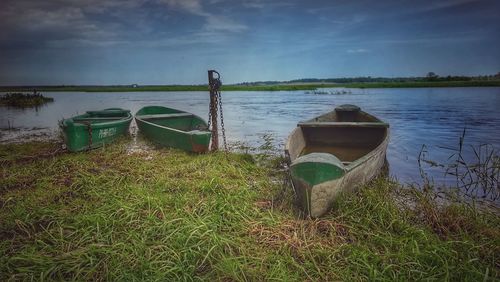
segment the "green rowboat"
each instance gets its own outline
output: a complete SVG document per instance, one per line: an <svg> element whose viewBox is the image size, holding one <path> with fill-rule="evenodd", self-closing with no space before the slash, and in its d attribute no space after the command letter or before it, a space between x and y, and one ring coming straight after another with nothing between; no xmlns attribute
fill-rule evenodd
<svg viewBox="0 0 500 282"><path fill-rule="evenodd" d="M379 174L384 164L389 137L389 125L368 113L361 111L359 107L352 105L342 105L333 111L304 122L300 122L290 135L285 147L285 154L289 162L291 178L299 203L307 214L312 217L318 217L326 213L333 205L335 199L340 193L349 191L364 184Z"/></svg>
<svg viewBox="0 0 500 282"><path fill-rule="evenodd" d="M208 129L207 123L199 117L191 113L170 108L158 106L148 106L141 109L136 113L135 118L136 122L141 133L154 142L161 145L171 147L182 149L188 151L200 153L208 151L211 137L211 133Z"/></svg>
<svg viewBox="0 0 500 282"><path fill-rule="evenodd" d="M59 125L62 130L66 145L69 151L75 152L99 147L112 142L118 137L127 133L130 124L132 120L132 116L129 110L126 110L118 108L111 108L98 111L87 111L85 114L76 116L60 121Z"/></svg>

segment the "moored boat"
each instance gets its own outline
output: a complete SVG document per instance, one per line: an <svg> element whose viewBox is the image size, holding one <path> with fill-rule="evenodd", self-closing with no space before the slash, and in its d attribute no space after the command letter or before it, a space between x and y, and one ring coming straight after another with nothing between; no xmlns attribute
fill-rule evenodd
<svg viewBox="0 0 500 282"><path fill-rule="evenodd" d="M136 113L135 118L136 122L141 133L154 142L161 145L198 153L207 152L209 148L211 133L208 129L207 123L201 118L191 113L175 109L159 106L148 106L142 108Z"/></svg>
<svg viewBox="0 0 500 282"><path fill-rule="evenodd" d="M118 108L110 108L98 111L87 111L84 115L79 115L60 121L59 125L62 130L65 142L68 150L73 152L96 148L112 142L118 137L127 133L130 124L132 120L132 116L129 110Z"/></svg>
<svg viewBox="0 0 500 282"><path fill-rule="evenodd" d="M300 122L290 135L285 146L285 154L289 162L291 178L299 203L306 213L312 217L320 217L331 209L337 196L342 192L346 192L364 184L379 174L384 164L389 137L389 125L377 118L365 112L361 111L359 107L352 105L343 105L330 112L304 122Z"/></svg>

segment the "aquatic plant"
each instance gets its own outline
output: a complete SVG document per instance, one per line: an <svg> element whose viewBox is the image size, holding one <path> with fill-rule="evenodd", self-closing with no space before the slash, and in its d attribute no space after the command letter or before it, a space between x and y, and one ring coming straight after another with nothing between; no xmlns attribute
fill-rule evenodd
<svg viewBox="0 0 500 282"><path fill-rule="evenodd" d="M469 145L468 148L472 153L472 157L467 158L465 152L466 147L465 144L466 130L465 127L459 139L458 147L439 146L440 149L449 151L451 153L446 162L438 162L429 158L427 147L423 145L418 158L419 168L424 184L424 188L429 187L434 187L434 185L423 167L423 162L433 167L439 167L443 169L444 175L453 177L456 184L452 187L446 187L442 189L442 193L447 193L453 187L453 194L460 197L457 200L464 197L474 200L486 200L498 204L500 197L500 153L497 148L490 144L485 144Z"/></svg>
<svg viewBox="0 0 500 282"><path fill-rule="evenodd" d="M44 104L49 102L53 102L55 100L50 97L46 97L41 94L37 93L30 94L20 93L7 93L4 95L0 96L0 105L4 105L14 107L18 107L22 108L29 107L36 107Z"/></svg>
<svg viewBox="0 0 500 282"><path fill-rule="evenodd" d="M305 94L325 95L344 95L351 94L353 93L349 90L342 89L342 90L327 91L323 90L316 89L312 91L306 91Z"/></svg>

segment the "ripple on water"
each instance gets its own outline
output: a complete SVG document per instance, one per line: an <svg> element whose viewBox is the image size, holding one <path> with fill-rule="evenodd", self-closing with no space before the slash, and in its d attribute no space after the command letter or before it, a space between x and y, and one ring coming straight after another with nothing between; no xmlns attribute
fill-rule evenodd
<svg viewBox="0 0 500 282"><path fill-rule="evenodd" d="M281 149L288 135L298 122L331 110L337 105L348 103L355 104L385 121L391 124L391 139L388 150L388 158L392 175L404 182L418 182L420 177L417 165L417 158L423 144L427 145L429 156L446 160L450 152L442 149L438 146L456 146L464 128L467 128L466 143L471 145L483 143L490 143L497 147L500 143L500 117L497 112L500 104L500 87L486 87L482 88L429 88L407 89L350 89L351 95L319 95L307 94L303 91L251 92L222 92L227 139L231 142L240 143L255 147L262 146L264 134L272 134L274 146ZM208 116L209 92L150 92L98 93L57 92L45 93L56 101L35 111L29 110L18 111L4 108L0 109L0 128L5 128L12 123L23 128L49 128L51 132L57 132L57 121L88 110L118 107L129 109L134 113L142 107L149 105L161 105L191 112L204 118ZM0 141L24 138L18 133L11 133L1 130ZM432 176L438 181L444 180L442 173L433 172ZM131 141L131 150L142 150L141 146ZM334 91L339 88L331 88L324 91Z"/></svg>

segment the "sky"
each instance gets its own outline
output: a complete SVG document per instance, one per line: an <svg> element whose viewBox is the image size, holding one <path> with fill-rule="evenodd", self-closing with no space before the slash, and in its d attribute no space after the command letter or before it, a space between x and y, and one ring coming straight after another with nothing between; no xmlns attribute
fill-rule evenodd
<svg viewBox="0 0 500 282"><path fill-rule="evenodd" d="M90 85L141 84L201 84L207 82L207 69L215 69L221 72L223 83L231 83L308 78L328 78L366 76L378 77L423 76L432 71L439 75L474 75L495 74L500 71L500 0L440 0L341 1L255 0L0 0L0 85Z"/></svg>

